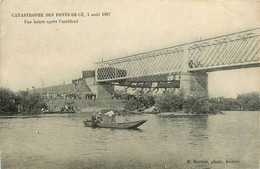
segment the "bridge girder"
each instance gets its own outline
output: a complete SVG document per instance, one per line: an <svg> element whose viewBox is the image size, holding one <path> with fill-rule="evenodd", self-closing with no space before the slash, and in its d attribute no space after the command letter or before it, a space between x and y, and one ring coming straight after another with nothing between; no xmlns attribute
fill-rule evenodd
<svg viewBox="0 0 260 169"><path fill-rule="evenodd" d="M176 73L177 74L182 72L209 71L221 70L248 67L255 67L259 66L259 28L251 30L245 31L213 38L185 44L162 49L125 57L100 62L96 64L96 82L114 82L129 81L146 82L145 78L151 78L153 82L164 82L163 77Z"/></svg>

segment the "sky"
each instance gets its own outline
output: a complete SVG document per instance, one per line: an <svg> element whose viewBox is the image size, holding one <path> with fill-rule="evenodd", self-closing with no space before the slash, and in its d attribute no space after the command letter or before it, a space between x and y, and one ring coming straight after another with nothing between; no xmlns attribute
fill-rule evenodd
<svg viewBox="0 0 260 169"><path fill-rule="evenodd" d="M252 0L236 1L201 1L197 0L175 1L143 1L139 2L123 1L105 1L55 0L2 0L1 13L1 42L0 83L1 87L6 87L16 91L28 88L32 86L40 87L42 78L45 86L58 85L64 82L69 83L73 79L81 77L81 70L90 70L95 68L95 62L115 58L122 57L143 52L177 45L198 40L260 27L260 3ZM251 69L213 72L209 74L209 96L214 97L224 96L227 97L236 97L237 94L255 91L260 91L259 68L253 68ZM37 13L80 13L84 12L85 17L73 17L25 18L12 17L12 13ZM78 19L78 24L25 24L23 20L39 20L52 21L52 20ZM109 12L111 16L101 17L87 17L87 13L101 13L104 12Z"/></svg>

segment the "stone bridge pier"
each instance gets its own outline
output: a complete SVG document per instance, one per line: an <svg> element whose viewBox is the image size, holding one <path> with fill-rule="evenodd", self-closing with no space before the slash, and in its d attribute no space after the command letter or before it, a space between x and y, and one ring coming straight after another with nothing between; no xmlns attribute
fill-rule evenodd
<svg viewBox="0 0 260 169"><path fill-rule="evenodd" d="M203 96L208 97L208 74L205 72L183 72L181 73L180 84L180 90L183 91L185 96L190 96L188 95L197 96Z"/></svg>

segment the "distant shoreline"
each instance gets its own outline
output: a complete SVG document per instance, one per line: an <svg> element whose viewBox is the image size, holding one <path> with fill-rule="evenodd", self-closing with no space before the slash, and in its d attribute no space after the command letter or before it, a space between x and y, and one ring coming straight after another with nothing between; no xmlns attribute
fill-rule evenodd
<svg viewBox="0 0 260 169"><path fill-rule="evenodd" d="M228 112L260 112L260 111L221 111L224 113L212 114L188 114L172 112L141 112L137 113L133 112L128 114L127 112L125 115L133 115L150 114L155 114L162 117L174 117L187 116L185 117L200 116L217 115L224 115ZM69 113L59 113L47 114L29 115L18 115L8 116L0 115L0 119L17 118L33 118L50 117L62 116L62 115L66 116L67 115L82 114L86 114L90 116L93 112L94 111L89 111L87 112Z"/></svg>

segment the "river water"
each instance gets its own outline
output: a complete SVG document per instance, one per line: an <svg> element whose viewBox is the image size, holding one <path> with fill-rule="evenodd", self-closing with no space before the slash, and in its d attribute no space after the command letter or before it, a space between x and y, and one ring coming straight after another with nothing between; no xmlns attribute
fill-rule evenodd
<svg viewBox="0 0 260 169"><path fill-rule="evenodd" d="M87 114L75 114L47 115L39 117L23 118L0 118L0 139L1 165L3 169L8 168L44 168L48 169L55 168L70 169L83 168L101 168L110 169L114 168L123 169L127 168L131 169L138 168L142 169L149 168L220 168L225 168L229 169L236 168L258 168L259 150L259 112L224 112L227 114L221 115L199 116L166 116L162 117L157 115L150 114L130 116L131 120L147 119L148 121L140 127L140 130L95 129L84 127L82 120L87 118ZM123 121L126 117L118 116L116 121ZM231 163L226 163L227 159ZM214 159L217 163L213 163Z"/></svg>

